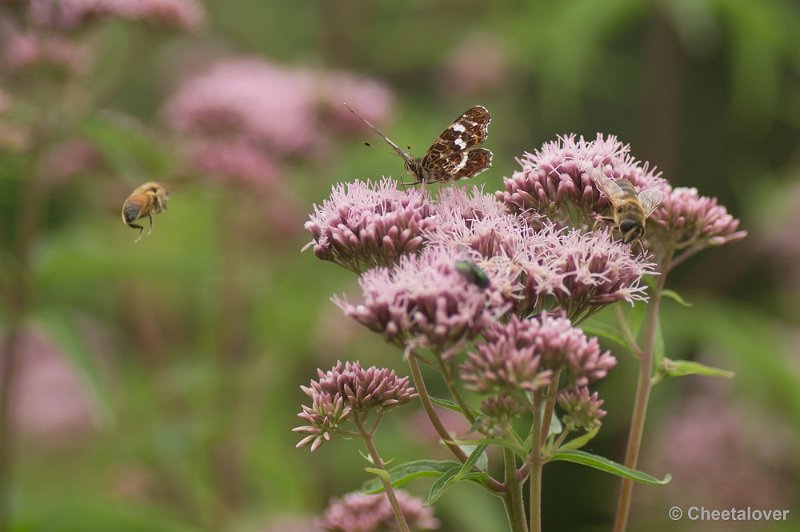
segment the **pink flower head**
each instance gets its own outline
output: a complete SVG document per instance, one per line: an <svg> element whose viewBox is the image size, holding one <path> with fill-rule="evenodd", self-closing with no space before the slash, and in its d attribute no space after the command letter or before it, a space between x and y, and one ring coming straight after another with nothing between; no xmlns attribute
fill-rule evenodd
<svg viewBox="0 0 800 532"><path fill-rule="evenodd" d="M537 345L538 322L534 320L521 320L514 315L507 324L495 323L485 331L483 340L475 344L476 352L469 353L467 361L462 364L460 373L465 387L478 393L491 393L498 390L535 392L547 386L550 382L552 371L543 367L541 353Z"/></svg>
<svg viewBox="0 0 800 532"><path fill-rule="evenodd" d="M546 143L534 153L525 153L520 163L523 168L504 180L505 191L497 192L497 198L504 202L511 212L522 213L532 212L545 215L561 224L577 226L589 223L592 213L606 204L590 175L591 168L600 168L607 177L614 179L627 179L640 189L657 187L666 190L666 181L631 156L629 147L610 135L606 137L598 133L594 140L585 140L582 136L578 138L573 134L561 137L556 141Z"/></svg>
<svg viewBox="0 0 800 532"><path fill-rule="evenodd" d="M83 24L99 19L109 17L180 29L193 29L200 25L204 17L204 12L200 3L194 0L30 0L30 18L36 25L53 27L63 29L74 29Z"/></svg>
<svg viewBox="0 0 800 532"><path fill-rule="evenodd" d="M719 245L741 239L747 235L747 231L737 231L740 222L726 211L725 207L717 204L717 199L699 195L697 189L680 187L672 190L665 197L661 205L651 216L650 221L663 231L661 237L679 248L712 246Z"/></svg>
<svg viewBox="0 0 800 532"><path fill-rule="evenodd" d="M608 413L600 408L605 401L599 399L598 392L590 394L587 387L583 386L560 392L557 399L559 406L564 410L564 414L562 418L564 425L572 430L578 429L582 429L589 432L601 424L601 419Z"/></svg>
<svg viewBox="0 0 800 532"><path fill-rule="evenodd" d="M54 35L44 35L31 32L21 33L11 30L7 38L2 55L2 61L5 68L13 72L21 72L36 68L50 68L63 75L73 75L85 72L89 64L89 49L65 37Z"/></svg>
<svg viewBox="0 0 800 532"><path fill-rule="evenodd" d="M357 181L334 186L330 198L324 201L321 207L316 205L305 227L312 235L315 255L321 259L331 261L355 272L360 272L374 266L387 266L397 261L401 256L418 251L424 243L422 233L434 224L434 211L426 193L415 189L399 190L396 181L386 178L377 183Z"/></svg>
<svg viewBox="0 0 800 532"><path fill-rule="evenodd" d="M441 246L434 246L425 249L420 255L408 255L401 257L399 263L393 268L375 268L364 273L359 281L363 294L363 303L356 305L350 303L344 298L334 298L334 302L349 316L374 331L383 334L388 341L401 344L411 340L427 346L445 349L464 339L470 339L481 333L485 326L501 311L492 307L485 290L465 277L456 267L457 261L472 258L464 250Z"/></svg>
<svg viewBox="0 0 800 532"><path fill-rule="evenodd" d="M339 360L334 367L327 372L318 371L318 381L311 381L310 386L300 388L310 397L319 394L327 394L344 396L348 408L360 412L378 408L386 410L405 403L418 396L415 391L410 385L408 377L399 378L394 371L389 369L372 367L365 369L361 367L359 361L343 363Z"/></svg>
<svg viewBox="0 0 800 532"><path fill-rule="evenodd" d="M608 304L623 300L630 302L646 299L645 288L641 282L642 276L654 274L654 264L646 262L643 256L631 256L629 245L612 240L607 232L596 232L584 233L579 230L557 229L553 224L548 224L538 231L529 231L523 243L512 256L513 263L518 266L525 299L519 306L523 313L540 310L548 299L553 299L558 307L569 312L570 318L577 320Z"/></svg>
<svg viewBox="0 0 800 532"><path fill-rule="evenodd" d="M343 532L376 532L390 530L395 530L397 526L391 506L385 494L366 495L357 491L346 495L341 499L333 499L319 521L319 526L328 531ZM402 513L412 530L429 530L438 529L439 521L433 517L433 508L424 506L423 501L401 490L395 490L396 498Z"/></svg>
<svg viewBox="0 0 800 532"><path fill-rule="evenodd" d="M578 386L604 377L609 369L616 365L616 360L608 351L601 353L597 338L588 339L581 330L573 327L568 319L544 313L540 317L521 320L515 316L506 324L497 323L484 333L484 340L475 344L476 352L470 353L468 359L461 367L461 375L466 387L480 393L490 393L495 390L536 392L549 384L553 370L565 368Z"/></svg>
<svg viewBox="0 0 800 532"><path fill-rule="evenodd" d="M467 246L487 258L504 254L519 246L524 238L522 222L518 217L511 215L505 210L505 206L493 196L485 193L476 185L469 194L466 187L454 187L441 188L436 206L436 223L426 233L426 239L432 243L455 244Z"/></svg>
<svg viewBox="0 0 800 532"><path fill-rule="evenodd" d="M310 72L280 66L258 59L238 59L220 62L204 73L186 82L167 102L164 113L170 126L180 133L199 135L204 137L242 138L254 143L264 144L282 154L292 154L311 148L320 140L316 122L314 77Z"/></svg>
<svg viewBox="0 0 800 532"><path fill-rule="evenodd" d="M482 433L490 437L502 438L506 436L511 428L513 420L523 414L526 410L517 400L510 396L502 393L492 396L483 401L480 406L480 410L484 417L480 420L479 429Z"/></svg>
<svg viewBox="0 0 800 532"><path fill-rule="evenodd" d="M349 417L351 409L345 405L345 399L340 395L316 394L312 397L312 406L302 405L302 410L297 416L309 424L291 429L295 432L307 435L295 447L300 448L311 445L310 451L314 452L324 441L329 441Z"/></svg>
<svg viewBox="0 0 800 532"><path fill-rule="evenodd" d="M246 141L247 140L216 140L199 143L191 148L188 154L189 164L196 170L222 183L233 184L253 189L274 189L278 183L281 171L277 163L266 154L264 150Z"/></svg>
<svg viewBox="0 0 800 532"><path fill-rule="evenodd" d="M318 88L320 104L323 110L334 125L347 132L364 132L364 123L344 106L345 102L373 124L381 125L389 121L394 113L394 96L391 90L383 83L348 72L340 71L335 71L321 74Z"/></svg>
<svg viewBox="0 0 800 532"><path fill-rule="evenodd" d="M474 33L469 35L452 50L445 59L442 83L449 94L478 95L499 91L508 85L510 77L511 65L511 59L507 45L496 36L488 33ZM475 67L480 64L480 68Z"/></svg>
<svg viewBox="0 0 800 532"><path fill-rule="evenodd" d="M317 371L319 380L310 382L309 387L301 386L302 391L312 399L312 406L303 405L298 417L310 424L294 428L294 432L307 434L297 445L298 449L310 444L312 452L339 430L343 423L354 416L359 419L373 409L387 410L408 402L417 396L415 390L409 385L407 377L399 378L393 370L373 367L363 369L358 362L348 362L344 364L340 361L328 372Z"/></svg>

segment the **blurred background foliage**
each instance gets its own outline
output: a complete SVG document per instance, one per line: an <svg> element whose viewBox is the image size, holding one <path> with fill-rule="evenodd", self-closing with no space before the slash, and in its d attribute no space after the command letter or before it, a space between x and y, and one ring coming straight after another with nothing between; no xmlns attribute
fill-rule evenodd
<svg viewBox="0 0 800 532"><path fill-rule="evenodd" d="M703 195L717 196L751 233L747 240L697 256L678 269L668 283L694 306L665 302L663 321L667 357L700 360L738 373L732 383L692 377L662 383L653 396L642 469L659 476L672 471L670 487L638 487L633 529L686 530L686 523L668 521L669 506L693 504L716 508L750 504L792 509L784 530L797 530L800 470L796 453L800 439L800 158L800 7L790 0L629 0L544 2L448 0L437 2L204 0L205 20L194 32L169 31L124 20L101 21L73 36L93 51L91 65L78 76L41 68L3 71L2 91L13 100L0 117L0 280L3 330L22 330L11 412L13 463L10 503L13 530L301 530L333 497L358 488L367 476L353 442L336 441L312 454L294 448L301 385L341 357L393 367L406 374L399 352L343 318L328 297L356 289L354 276L299 250L310 238L301 228L306 216L337 181L402 175L399 159L361 145L371 134L325 132L324 150L282 158L278 199L230 181L213 181L183 164L180 133L169 128L162 109L183 80L226 58L247 56L314 71L345 70L379 80L394 91L394 119L382 125L394 140L418 154L467 106L481 102L494 114L488 146L495 152L493 168L474 181L496 191L517 167L514 158L563 133L610 133L631 144L633 155L660 167L673 185L697 187ZM547 530L608 530L619 482L599 473L557 462L545 468L544 523ZM601 389L609 414L590 451L622 461L637 367L625 352L617 352L620 363ZM436 505L444 530L501 530L505 525L501 505L470 486L458 486ZM377 439L384 456L400 461L442 453L412 406L389 418ZM170 210L156 218L154 232L134 246L135 232L120 223L119 207L133 188L153 178L171 186ZM55 179L42 160L64 163L76 155L54 151L58 144L71 138L91 147L91 161ZM20 280L29 280L25 305L18 305ZM16 2L2 2L5 18L13 20ZM43 173L31 192L31 172Z"/></svg>

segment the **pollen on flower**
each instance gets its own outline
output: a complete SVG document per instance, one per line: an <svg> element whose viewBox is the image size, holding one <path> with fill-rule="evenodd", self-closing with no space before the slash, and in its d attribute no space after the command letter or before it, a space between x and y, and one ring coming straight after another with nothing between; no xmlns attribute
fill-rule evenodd
<svg viewBox="0 0 800 532"><path fill-rule="evenodd" d="M402 256L420 250L424 243L423 232L432 227L435 219L433 206L429 201L427 194L415 189L399 190L396 181L385 178L379 182L359 181L334 186L330 198L323 201L322 206L314 205L314 212L304 227L312 235L315 255L321 259L330 261L358 273L375 266L387 266L394 263Z"/></svg>

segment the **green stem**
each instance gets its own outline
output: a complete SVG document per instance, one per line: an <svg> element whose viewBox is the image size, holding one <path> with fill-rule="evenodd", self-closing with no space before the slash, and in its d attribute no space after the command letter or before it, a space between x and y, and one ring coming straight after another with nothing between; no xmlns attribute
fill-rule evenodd
<svg viewBox="0 0 800 532"><path fill-rule="evenodd" d="M380 478L386 495L389 501L399 528L403 532L411 532L400 507L387 473L387 477L381 476ZM356 417L355 422L361 437L367 448L370 456L375 467L385 472L385 466L374 444L372 436L369 432L365 430L362 420Z"/></svg>
<svg viewBox="0 0 800 532"><path fill-rule="evenodd" d="M662 267L662 271L652 296L648 312L644 343L639 360L639 370L636 390L624 462L625 466L633 469L637 467L641 446L650 394L652 387L651 381L653 370L654 349L658 325L661 298L670 264L672 252L668 251ZM624 532L627 528L634 484L632 479L622 479L614 528L614 532Z"/></svg>
<svg viewBox="0 0 800 532"><path fill-rule="evenodd" d="M436 357L439 359L440 368L446 385L450 394L461 409L462 414L464 415L471 425L474 425L475 419L469 407L463 399L456 385L452 376L452 371L440 357Z"/></svg>
<svg viewBox="0 0 800 532"><path fill-rule="evenodd" d="M556 402L560 376L562 370L558 368L552 376L551 380L546 393L545 407L544 414L542 418L542 427L540 439L540 443L544 443L548 436Z"/></svg>
<svg viewBox="0 0 800 532"><path fill-rule="evenodd" d="M526 532L526 527L525 514L522 489L522 485L516 474L516 460L514 452L511 449L503 448L504 462L505 480L508 490L503 498L510 527L512 532Z"/></svg>
<svg viewBox="0 0 800 532"><path fill-rule="evenodd" d="M413 381L424 410L432 425L439 435L443 442L447 447L460 462L465 463L468 458L467 454L457 445L451 443L452 437L442 423L435 410L427 390L418 362L418 355L412 351L407 355ZM489 488L496 492L505 492L506 486L493 478L489 477L488 484Z"/></svg>
<svg viewBox="0 0 800 532"><path fill-rule="evenodd" d="M543 464L541 455L542 409L543 397L538 392L534 394L533 416L532 439L532 446L530 458L530 473L529 500L530 532L541 532L541 495L542 483L541 485Z"/></svg>

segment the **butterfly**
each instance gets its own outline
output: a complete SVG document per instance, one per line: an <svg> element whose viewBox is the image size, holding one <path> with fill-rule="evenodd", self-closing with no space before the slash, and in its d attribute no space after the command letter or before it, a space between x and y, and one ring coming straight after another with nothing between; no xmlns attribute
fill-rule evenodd
<svg viewBox="0 0 800 532"><path fill-rule="evenodd" d="M404 161L406 170L415 180L411 185L453 181L473 177L491 167L492 151L478 147L488 138L488 127L491 121L491 115L485 107L478 105L467 110L440 134L423 157L416 159L401 149L381 131L349 106L344 105L386 142Z"/></svg>

